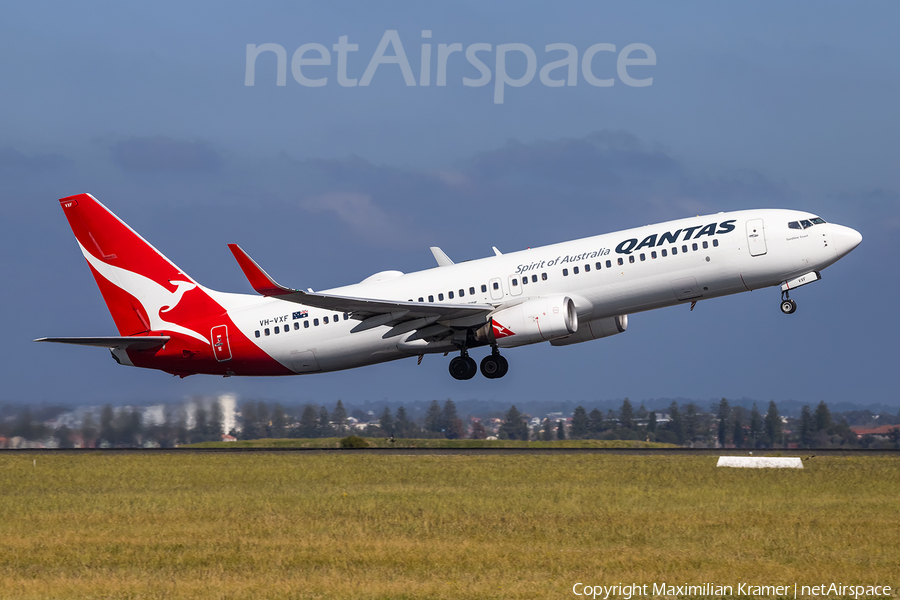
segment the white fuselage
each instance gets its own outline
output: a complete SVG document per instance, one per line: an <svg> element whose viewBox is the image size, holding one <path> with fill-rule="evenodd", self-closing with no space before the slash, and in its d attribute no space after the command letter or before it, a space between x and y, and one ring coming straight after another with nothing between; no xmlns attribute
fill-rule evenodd
<svg viewBox="0 0 900 600"><path fill-rule="evenodd" d="M385 272L356 284L321 292L333 295L404 302L469 303L494 305L498 311L531 299L564 294L574 301L580 325L597 320L777 285L807 273L818 271L837 261L859 243L860 235L847 227L822 222L806 228L790 228L788 223L816 219L810 212L770 209L738 211L683 219L409 273ZM409 335L386 337L389 325L351 333L360 322L339 313L278 300L210 292L223 299L236 326L263 351L289 369L299 373L333 371L393 360L427 352L446 352L446 348L411 349L405 342Z"/></svg>

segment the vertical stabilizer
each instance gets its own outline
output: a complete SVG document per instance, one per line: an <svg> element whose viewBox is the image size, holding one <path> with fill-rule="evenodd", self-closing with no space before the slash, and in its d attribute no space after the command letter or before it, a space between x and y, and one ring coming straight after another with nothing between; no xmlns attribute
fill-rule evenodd
<svg viewBox="0 0 900 600"><path fill-rule="evenodd" d="M90 194L81 194L61 199L60 203L81 249L121 335L147 334L168 331L180 333L208 344L207 337L185 326L205 315L221 313L223 309L212 301L199 285Z"/></svg>

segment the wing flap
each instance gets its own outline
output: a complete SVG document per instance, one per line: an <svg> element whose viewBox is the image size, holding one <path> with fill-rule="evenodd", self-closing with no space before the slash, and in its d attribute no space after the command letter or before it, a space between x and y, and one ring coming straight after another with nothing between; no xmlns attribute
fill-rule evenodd
<svg viewBox="0 0 900 600"><path fill-rule="evenodd" d="M108 336L106 337L48 337L32 340L36 342L48 342L69 344L87 346L139 350L147 350L163 346L166 342L170 340L170 336Z"/></svg>

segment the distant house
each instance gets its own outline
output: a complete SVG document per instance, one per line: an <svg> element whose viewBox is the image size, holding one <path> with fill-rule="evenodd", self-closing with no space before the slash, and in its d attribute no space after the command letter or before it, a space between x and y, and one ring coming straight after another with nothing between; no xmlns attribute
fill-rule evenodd
<svg viewBox="0 0 900 600"><path fill-rule="evenodd" d="M886 425L874 428L870 428L857 426L852 426L850 429L855 433L858 438L868 435L883 437L889 436L893 430L900 429L900 425L894 424L896 425Z"/></svg>
<svg viewBox="0 0 900 600"><path fill-rule="evenodd" d="M236 442L237 438L228 434L223 434L221 437L222 442Z"/></svg>

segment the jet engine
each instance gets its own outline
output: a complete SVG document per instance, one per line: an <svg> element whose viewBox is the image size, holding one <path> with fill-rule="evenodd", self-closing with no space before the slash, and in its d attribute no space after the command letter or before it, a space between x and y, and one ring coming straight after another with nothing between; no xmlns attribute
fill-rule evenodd
<svg viewBox="0 0 900 600"><path fill-rule="evenodd" d="M576 333L568 336L551 340L551 345L556 346L564 346L607 337L613 335L624 332L627 328L628 324L628 319L627 315L619 315L619 316L603 318L589 321L581 324Z"/></svg>
<svg viewBox="0 0 900 600"><path fill-rule="evenodd" d="M493 313L490 321L475 333L477 341L498 345L501 349L552 340L574 334L578 329L578 319L574 303L568 296L557 295L543 298L532 299L525 302Z"/></svg>

